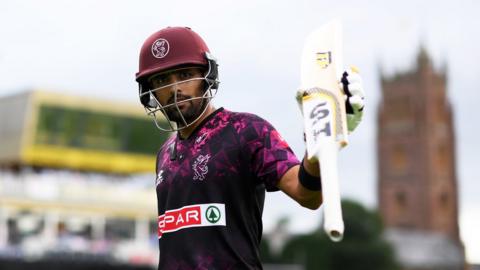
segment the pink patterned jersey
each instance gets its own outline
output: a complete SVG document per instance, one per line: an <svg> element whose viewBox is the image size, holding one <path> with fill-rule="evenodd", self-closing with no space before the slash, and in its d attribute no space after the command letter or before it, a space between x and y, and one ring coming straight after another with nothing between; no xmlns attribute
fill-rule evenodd
<svg viewBox="0 0 480 270"><path fill-rule="evenodd" d="M188 139L180 139L179 135L170 137L157 154L156 187L158 206L158 233L160 253L159 269L262 269L258 250L262 232L262 214L265 195L265 190L276 192L278 180L292 167L300 163L288 145L268 122L253 114L231 112L220 108L204 120Z"/></svg>

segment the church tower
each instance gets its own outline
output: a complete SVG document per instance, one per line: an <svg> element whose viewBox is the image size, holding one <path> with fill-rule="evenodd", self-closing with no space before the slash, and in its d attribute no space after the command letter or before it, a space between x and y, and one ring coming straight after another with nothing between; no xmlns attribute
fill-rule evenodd
<svg viewBox="0 0 480 270"><path fill-rule="evenodd" d="M445 71L439 71L435 69L425 50L421 49L417 58L417 67L411 71L394 75L388 78L383 76L381 81L382 93L378 114L377 148L378 170L378 203L380 212L386 227L403 230L433 233L439 233L446 236L454 242L460 243L458 220L458 209L457 186L455 163L455 151L452 109L447 97L446 87L447 81Z"/></svg>

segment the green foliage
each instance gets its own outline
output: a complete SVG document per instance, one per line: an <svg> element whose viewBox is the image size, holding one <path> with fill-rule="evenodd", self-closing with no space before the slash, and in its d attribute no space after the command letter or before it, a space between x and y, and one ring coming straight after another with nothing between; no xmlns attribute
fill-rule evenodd
<svg viewBox="0 0 480 270"><path fill-rule="evenodd" d="M262 256L266 253L261 253L263 262L268 263L278 263L299 264L304 266L306 270L315 270L319 269L326 270L396 270L398 267L394 259L393 251L389 244L382 239L382 235L383 227L381 219L376 211L369 211L359 204L352 201L342 201L342 208L345 225L345 231L343 241L336 243L332 242L323 231L322 227L309 234L296 236L286 243L282 253L279 257L271 257L269 258Z"/></svg>
<svg viewBox="0 0 480 270"><path fill-rule="evenodd" d="M259 252L263 262L267 262L272 263L276 262L276 258L272 255L268 241L265 240L265 239L261 239L263 240L260 242Z"/></svg>
<svg viewBox="0 0 480 270"><path fill-rule="evenodd" d="M342 208L344 223L346 224L345 228L344 239L347 240L364 240L366 241L376 239L380 237L383 230L383 225L380 217L377 212L367 210L361 205L355 202L347 200L343 200L342 203Z"/></svg>
<svg viewBox="0 0 480 270"><path fill-rule="evenodd" d="M329 244L324 234L317 232L315 232L310 234L297 236L287 243L283 251L279 263L292 263L304 265L305 269L328 269L330 250Z"/></svg>

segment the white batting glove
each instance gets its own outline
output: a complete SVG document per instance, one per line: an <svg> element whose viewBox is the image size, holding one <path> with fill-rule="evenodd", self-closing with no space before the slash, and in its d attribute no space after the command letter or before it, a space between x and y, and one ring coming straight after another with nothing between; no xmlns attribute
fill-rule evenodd
<svg viewBox="0 0 480 270"><path fill-rule="evenodd" d="M345 105L347 113L347 127L349 132L353 132L360 123L363 117L363 111L365 103L365 93L363 89L362 79L358 72L357 68L351 67L350 69L346 70L343 74L341 81L339 85L345 95Z"/></svg>

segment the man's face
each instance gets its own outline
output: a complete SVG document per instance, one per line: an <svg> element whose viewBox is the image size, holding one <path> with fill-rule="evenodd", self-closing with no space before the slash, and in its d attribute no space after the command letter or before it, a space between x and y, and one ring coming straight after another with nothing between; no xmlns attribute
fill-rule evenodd
<svg viewBox="0 0 480 270"><path fill-rule="evenodd" d="M165 111L170 121L173 121L182 126L184 125L180 112L188 124L195 120L200 114L204 108L206 100L202 98L190 100L193 98L200 97L204 94L203 88L204 84L203 77L203 70L198 67L184 67L186 68L173 69L175 70L160 73L151 77L149 80L152 89L159 89L154 91L155 96L162 106L165 107Z"/></svg>

